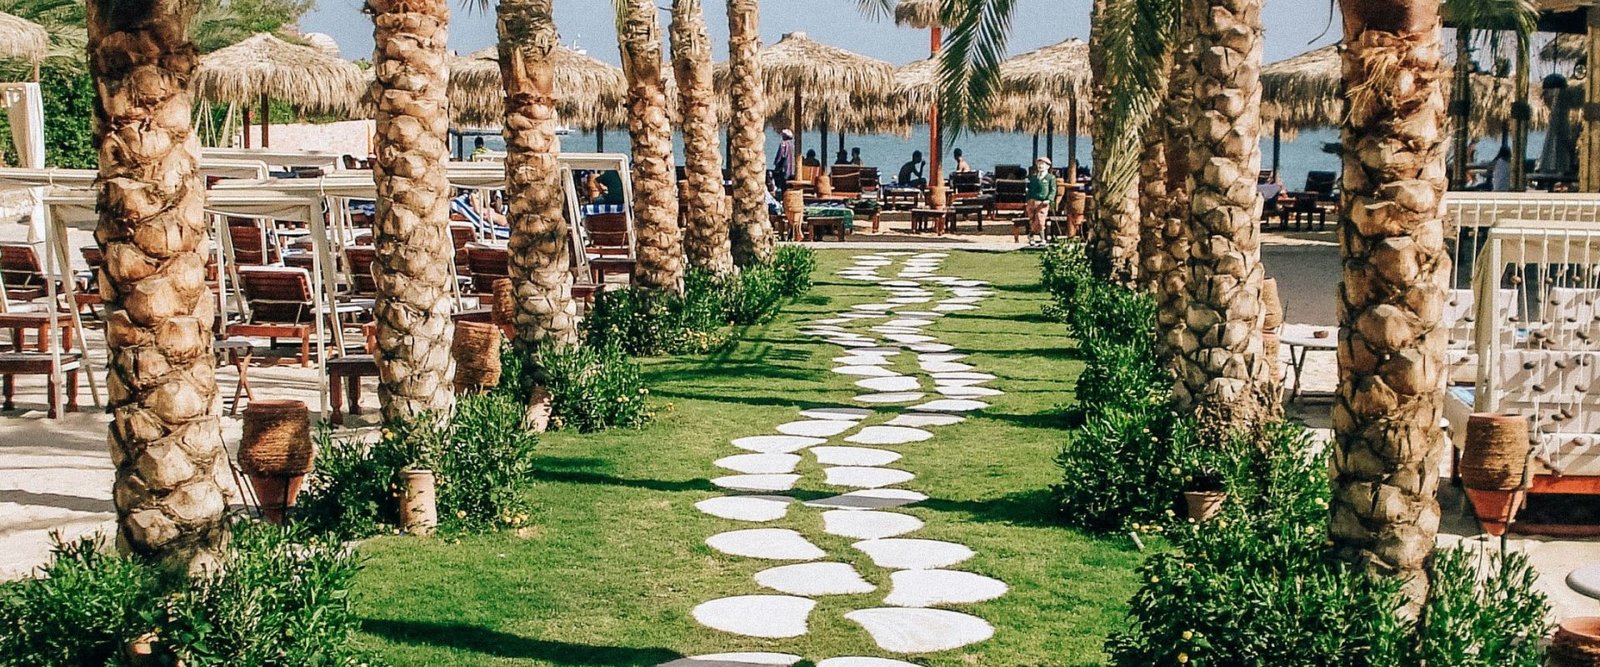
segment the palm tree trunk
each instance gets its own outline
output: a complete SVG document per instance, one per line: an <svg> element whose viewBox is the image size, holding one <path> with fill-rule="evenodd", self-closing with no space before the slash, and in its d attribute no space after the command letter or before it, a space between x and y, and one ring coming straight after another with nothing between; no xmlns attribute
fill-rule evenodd
<svg viewBox="0 0 1600 667"><path fill-rule="evenodd" d="M95 82L95 138L100 150L97 240L107 259L102 271L106 300L111 425L109 443L116 474L113 496L118 518L118 547L183 572L212 567L228 537L224 514L229 494L217 480L226 478L227 460L218 422L212 352L214 307L205 279L207 226L202 213L204 182L198 167L199 142L191 130L191 98L187 85L198 58L187 31L196 5L180 0L93 0L87 4L89 66Z"/></svg>
<svg viewBox="0 0 1600 667"><path fill-rule="evenodd" d="M1439 322L1450 267L1443 243L1442 201L1446 187L1444 66L1440 46L1439 4L1422 0L1345 0L1341 5L1345 26L1343 65L1349 113L1342 134L1345 160L1340 228L1343 281L1340 288L1339 391L1332 411L1336 440L1331 534L1337 553L1379 575L1404 578L1409 614L1415 614L1428 595L1425 567L1433 551L1440 514L1435 495L1445 445L1439 425L1443 403L1445 334Z"/></svg>
<svg viewBox="0 0 1600 667"><path fill-rule="evenodd" d="M760 59L759 0L728 0L729 40L729 95L733 116L730 140L730 163L734 184L731 237L734 260L741 267L770 261L773 250L773 235L766 203L765 110L764 87Z"/></svg>
<svg viewBox="0 0 1600 667"><path fill-rule="evenodd" d="M453 246L448 229L450 189L444 166L448 157L447 55L446 44L450 15L447 0L368 0L367 7L373 16L375 45L376 157L373 168L377 196L374 226L377 336L380 402L385 420L393 422L422 415L447 416L454 405L451 309Z"/></svg>
<svg viewBox="0 0 1600 667"><path fill-rule="evenodd" d="M558 162L559 143L555 133L556 117L552 86L554 72L550 56L559 39L552 15L551 0L501 0L497 8L501 72L505 90L506 116L505 125L509 242L512 276L517 297L516 342L526 350L548 340L562 347L578 343L567 221L563 212L564 198Z"/></svg>
<svg viewBox="0 0 1600 667"><path fill-rule="evenodd" d="M1159 294L1160 282L1166 270L1166 262L1164 230L1168 213L1166 208L1170 203L1168 184L1167 138L1160 117L1153 119L1143 135L1144 140L1140 163L1138 209L1140 213L1139 266L1140 287L1154 294ZM1167 76L1161 81L1163 99L1170 95ZM1170 63L1167 68L1170 73Z"/></svg>
<svg viewBox="0 0 1600 667"><path fill-rule="evenodd" d="M1255 432L1255 425L1276 413L1278 402L1271 378L1273 362L1263 356L1261 293L1264 270L1260 260L1258 219L1263 205L1255 182L1260 163L1260 67L1262 51L1261 0L1189 0L1185 8L1195 29L1194 102L1190 115L1191 197L1187 232L1192 243L1187 278L1186 331L1181 332L1176 399L1195 410L1208 440Z"/></svg>
<svg viewBox="0 0 1600 667"><path fill-rule="evenodd" d="M1140 193L1136 182L1118 192L1109 187L1103 166L1112 146L1108 114L1098 114L1092 125L1093 156L1096 164L1094 171L1096 205L1095 218L1091 221L1089 253L1096 273L1113 282L1132 286L1137 277L1141 223L1139 208ZM1093 6L1090 55L1094 98L1098 109L1109 109L1110 84L1102 55L1104 50L1101 44L1104 37L1101 31L1106 0L1095 0Z"/></svg>
<svg viewBox="0 0 1600 667"><path fill-rule="evenodd" d="M1155 275L1150 279L1156 287L1158 336L1156 348L1164 363L1173 364L1182 351L1182 342L1187 332L1187 271L1190 243L1187 220L1190 207L1190 155L1189 126L1193 105L1193 72L1191 66L1195 58L1192 40L1194 28L1186 13L1181 15L1173 51L1167 94L1153 130L1161 132L1164 138L1166 170L1165 199L1159 206L1162 221L1160 245L1152 255L1147 255L1144 270Z"/></svg>
<svg viewBox="0 0 1600 667"><path fill-rule="evenodd" d="M652 0L616 0L619 4L618 25L623 67L629 86L629 129L632 140L635 222L639 235L638 259L635 276L636 284L650 290L681 292L684 272L682 234L678 222L678 201L675 176L671 126L662 69L662 46L656 6Z"/></svg>
<svg viewBox="0 0 1600 667"><path fill-rule="evenodd" d="M712 104L714 88L710 41L700 0L674 0L672 7L672 59L679 90L686 169L685 197L688 201L684 238L689 262L693 266L719 276L733 273L734 267L722 175L722 159L718 144L718 121Z"/></svg>

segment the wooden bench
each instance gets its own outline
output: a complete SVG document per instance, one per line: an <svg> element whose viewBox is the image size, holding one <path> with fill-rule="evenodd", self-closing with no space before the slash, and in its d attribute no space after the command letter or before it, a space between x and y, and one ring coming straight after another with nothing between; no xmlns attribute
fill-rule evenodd
<svg viewBox="0 0 1600 667"><path fill-rule="evenodd" d="M329 360L326 365L326 371L329 381L331 412L329 419L332 424L343 425L344 420L343 406L348 395L348 410L351 415L359 415L361 411L360 405L361 379L365 377L378 377L378 368L374 355L349 355Z"/></svg>
<svg viewBox="0 0 1600 667"><path fill-rule="evenodd" d="M950 211L943 209L919 208L911 210L911 232L916 233L931 231L938 235L944 235Z"/></svg>
<svg viewBox="0 0 1600 667"><path fill-rule="evenodd" d="M43 375L47 377L48 413L49 418L56 418L59 414L55 377L56 368L54 355L34 352L0 353L0 375L3 379L3 409L14 410L15 375ZM62 353L61 358L61 368L66 380L67 412L77 412L79 408L77 397L78 375L81 363L77 353Z"/></svg>
<svg viewBox="0 0 1600 667"><path fill-rule="evenodd" d="M804 232L806 240L819 241L825 235L832 235L839 241L844 241L846 237L845 228L845 219L837 216L814 216L804 218Z"/></svg>

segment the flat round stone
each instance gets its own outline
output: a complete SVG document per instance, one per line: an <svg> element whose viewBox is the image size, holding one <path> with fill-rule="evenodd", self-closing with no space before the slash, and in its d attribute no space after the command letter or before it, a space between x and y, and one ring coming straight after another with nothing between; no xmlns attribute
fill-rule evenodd
<svg viewBox="0 0 1600 667"><path fill-rule="evenodd" d="M774 567L755 574L755 579L758 584L790 595L812 597L826 595L842 595L870 593L876 588L868 582L848 563L818 562Z"/></svg>
<svg viewBox="0 0 1600 667"><path fill-rule="evenodd" d="M872 326L872 332L887 334L912 334L920 332L921 329L909 327L899 327L886 325Z"/></svg>
<svg viewBox="0 0 1600 667"><path fill-rule="evenodd" d="M904 344L923 343L937 340L931 336L915 334L890 334L885 336L885 339L895 342Z"/></svg>
<svg viewBox="0 0 1600 667"><path fill-rule="evenodd" d="M869 510L895 508L920 502L929 498L924 494L908 490L888 488L889 489L868 489L851 492L817 500L805 502L805 506L822 508L848 510Z"/></svg>
<svg viewBox="0 0 1600 667"><path fill-rule="evenodd" d="M842 347L853 348L860 348L873 347L877 344L873 339L829 338L828 342Z"/></svg>
<svg viewBox="0 0 1600 667"><path fill-rule="evenodd" d="M706 544L716 550L730 555L770 560L810 561L825 557L825 553L794 530L786 529L747 529L721 533L707 538Z"/></svg>
<svg viewBox="0 0 1600 667"><path fill-rule="evenodd" d="M754 475L763 474L784 474L791 473L802 458L794 454L746 454L726 457L713 461L716 466L741 473Z"/></svg>
<svg viewBox="0 0 1600 667"><path fill-rule="evenodd" d="M933 307L933 311L944 312L958 312L975 310L976 306L965 304L940 304Z"/></svg>
<svg viewBox="0 0 1600 667"><path fill-rule="evenodd" d="M829 467L825 471L825 484L851 488L880 488L904 483L915 479L915 475L907 471L880 467L849 466Z"/></svg>
<svg viewBox="0 0 1600 667"><path fill-rule="evenodd" d="M906 403L920 400L925 394L918 392L890 392L882 393L868 394L857 396L853 399L859 402L873 404L883 404Z"/></svg>
<svg viewBox="0 0 1600 667"><path fill-rule="evenodd" d="M960 286L960 281L951 284L959 285L951 290L958 297L968 297L981 298L993 296L994 292L990 290L980 289L976 289L969 287Z"/></svg>
<svg viewBox="0 0 1600 667"><path fill-rule="evenodd" d="M963 399L941 399L910 407L913 411L936 412L967 412L979 410L989 407L989 404L980 401Z"/></svg>
<svg viewBox="0 0 1600 667"><path fill-rule="evenodd" d="M797 474L750 474L719 477L711 480L712 485L731 490L757 492L768 491L786 491L791 490L801 477Z"/></svg>
<svg viewBox="0 0 1600 667"><path fill-rule="evenodd" d="M857 433L847 437L846 441L859 444L882 445L891 445L925 441L933 437L931 432L914 428L899 426L868 426Z"/></svg>
<svg viewBox="0 0 1600 667"><path fill-rule="evenodd" d="M916 378L907 376L886 376L869 378L855 382L857 386L867 389L880 392L889 392L910 391L920 389L921 385Z"/></svg>
<svg viewBox="0 0 1600 667"><path fill-rule="evenodd" d="M863 348L856 348L849 351L853 355L893 356L900 353L901 349L890 347L867 347Z"/></svg>
<svg viewBox="0 0 1600 667"><path fill-rule="evenodd" d="M892 310L895 304L884 303L871 303L867 304L859 304L852 306L852 309L865 312L875 312L879 313Z"/></svg>
<svg viewBox="0 0 1600 667"><path fill-rule="evenodd" d="M825 443L827 439L798 436L775 435L764 435L738 438L732 441L733 446L758 453L793 453L811 446Z"/></svg>
<svg viewBox="0 0 1600 667"><path fill-rule="evenodd" d="M998 379L994 375L986 373L967 371L955 371L953 372L934 372L933 375L936 381L953 380L959 380L963 381L970 380L983 382Z"/></svg>
<svg viewBox="0 0 1600 667"><path fill-rule="evenodd" d="M802 660L801 656L786 654L754 652L744 652L740 653L725 653L683 658L659 665L658 667L791 667Z"/></svg>
<svg viewBox="0 0 1600 667"><path fill-rule="evenodd" d="M918 352L947 352L954 349L954 346L942 343L919 343L910 345L909 349Z"/></svg>
<svg viewBox="0 0 1600 667"><path fill-rule="evenodd" d="M894 653L909 654L931 653L951 650L986 640L993 636L995 630L989 623L978 617L946 610L903 608L877 608L854 611L846 614L846 618L858 623L869 633L880 648Z"/></svg>
<svg viewBox="0 0 1600 667"><path fill-rule="evenodd" d="M924 522L916 517L892 512L872 511L832 510L823 513L824 531L829 534L861 540L874 540L894 537L919 530L924 526Z"/></svg>
<svg viewBox="0 0 1600 667"><path fill-rule="evenodd" d="M848 421L823 419L790 422L777 426L776 430L786 435L827 438L842 433L855 427L855 423Z"/></svg>
<svg viewBox="0 0 1600 667"><path fill-rule="evenodd" d="M844 375L863 377L890 377L900 375L891 370L874 365L864 365L862 366L843 366L832 369L834 373Z"/></svg>
<svg viewBox="0 0 1600 667"><path fill-rule="evenodd" d="M1003 395L1003 391L991 388L978 386L941 386L936 389L942 395L953 398L972 398L989 397Z"/></svg>
<svg viewBox="0 0 1600 667"><path fill-rule="evenodd" d="M907 413L896 417L885 424L887 426L900 426L918 428L927 427L948 426L965 421L965 417L945 414L927 414ZM812 451L816 451L815 447Z"/></svg>
<svg viewBox="0 0 1600 667"><path fill-rule="evenodd" d="M932 320L916 319L895 319L887 322L886 326L905 327L909 328L920 327L924 327L933 324Z"/></svg>
<svg viewBox="0 0 1600 667"><path fill-rule="evenodd" d="M897 304L920 304L929 302L932 299L928 297L893 297L886 300L887 302Z"/></svg>
<svg viewBox="0 0 1600 667"><path fill-rule="evenodd" d="M890 659L871 657L840 657L827 659L817 663L817 667L920 667L914 664Z"/></svg>
<svg viewBox="0 0 1600 667"><path fill-rule="evenodd" d="M897 452L879 449L855 447L820 446L809 449L821 465L858 466L881 466L890 464L902 458L902 454Z"/></svg>
<svg viewBox="0 0 1600 667"><path fill-rule="evenodd" d="M905 570L891 573L892 589L890 595L883 601L886 605L905 607L928 607L977 603L1001 597L1009 590L1006 584L996 579L968 572L944 570Z"/></svg>
<svg viewBox="0 0 1600 667"><path fill-rule="evenodd" d="M837 314L838 318L851 320L872 319L886 317L885 313L880 312L846 311Z"/></svg>
<svg viewBox="0 0 1600 667"><path fill-rule="evenodd" d="M945 313L930 311L916 311L904 310L894 314L899 317L923 320L931 320L945 316Z"/></svg>
<svg viewBox="0 0 1600 667"><path fill-rule="evenodd" d="M973 366L967 364L956 362L944 362L920 362L919 367L926 372L931 373L944 373L968 371L973 369Z"/></svg>
<svg viewBox="0 0 1600 667"><path fill-rule="evenodd" d="M832 360L835 364L840 364L846 366L865 366L871 365L884 366L894 363L884 356L874 355L847 355L845 356L837 357Z"/></svg>
<svg viewBox="0 0 1600 667"><path fill-rule="evenodd" d="M975 553L964 545L936 540L888 538L876 540L867 540L855 543L853 547L867 554L877 566L893 569L938 569L962 562L972 557Z"/></svg>
<svg viewBox="0 0 1600 667"><path fill-rule="evenodd" d="M828 408L814 408L801 411L800 415L809 419L818 420L857 421L872 415L873 411L867 409L844 407L830 407Z"/></svg>
<svg viewBox="0 0 1600 667"><path fill-rule="evenodd" d="M767 638L790 638L806 634L809 614L816 605L815 601L801 597L778 595L749 595L725 598L704 603L694 608L692 614L699 623L716 630L745 636Z"/></svg>
<svg viewBox="0 0 1600 667"><path fill-rule="evenodd" d="M788 509L794 499L786 496L725 496L703 500L695 504L696 508L708 515L730 520L762 523L780 519L787 515Z"/></svg>

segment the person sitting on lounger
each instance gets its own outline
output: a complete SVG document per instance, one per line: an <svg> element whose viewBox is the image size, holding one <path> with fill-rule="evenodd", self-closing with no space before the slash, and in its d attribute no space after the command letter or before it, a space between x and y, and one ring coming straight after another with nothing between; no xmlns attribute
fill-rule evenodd
<svg viewBox="0 0 1600 667"><path fill-rule="evenodd" d="M621 174L613 169L601 173L597 179L597 183L604 191L593 203L604 205L624 205L624 189Z"/></svg>
<svg viewBox="0 0 1600 667"><path fill-rule="evenodd" d="M911 160L903 164L899 171L897 183L900 187L912 187L921 188L926 186L927 182L924 173L924 162L923 155L919 149L913 152Z"/></svg>
<svg viewBox="0 0 1600 667"><path fill-rule="evenodd" d="M974 171L970 164L965 158L962 150L958 148L954 150L953 155L955 161L954 172L969 172Z"/></svg>

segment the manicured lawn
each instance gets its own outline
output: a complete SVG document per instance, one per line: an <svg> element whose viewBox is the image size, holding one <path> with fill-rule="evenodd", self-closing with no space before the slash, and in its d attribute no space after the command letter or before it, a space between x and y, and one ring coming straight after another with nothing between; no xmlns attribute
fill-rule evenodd
<svg viewBox="0 0 1600 667"><path fill-rule="evenodd" d="M647 360L648 383L661 409L657 423L643 430L584 436L565 432L544 437L538 483L530 488L533 529L454 541L384 538L362 547L370 558L358 589L365 633L359 641L395 665L654 665L685 655L731 651L781 651L815 660L842 655L887 655L844 612L880 605L889 583L886 573L840 538L823 534L819 510L795 507L786 519L759 527L795 527L836 559L850 562L880 590L873 594L820 598L806 637L783 640L741 638L700 627L689 613L699 603L722 597L763 592L750 577L775 563L725 556L704 545L704 538L723 531L756 527L703 515L692 504L720 494L707 480L723 474L711 461L740 452L728 443L735 437L775 433L773 426L798 419L797 409L846 405L859 391L848 378L828 371L840 348L797 334L798 323L883 297L881 289L832 276L859 250L822 252L816 290L773 322L743 331L739 344L712 357ZM1140 556L1123 542L1095 539L1056 525L1047 489L1057 475L1053 459L1063 436L1060 412L1079 368L1060 326L1044 321L1035 254L952 253L940 273L991 280L997 293L977 310L941 318L930 330L972 356L971 363L1000 378L991 385L1008 393L962 424L941 428L931 441L899 448L907 457L896 465L919 475L908 486L932 497L905 510L928 524L913 537L955 541L974 548L976 557L958 567L1007 581L1012 591L998 600L963 608L996 626L994 639L950 652L909 658L930 666L983 665L1010 667L1098 664L1102 639L1121 622ZM831 495L813 458L805 456L797 497ZM912 370L914 355L901 355L903 372Z"/></svg>

